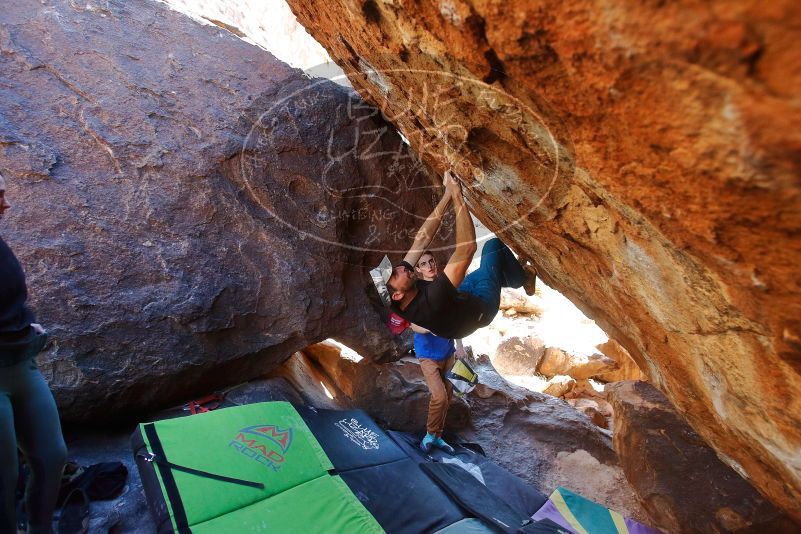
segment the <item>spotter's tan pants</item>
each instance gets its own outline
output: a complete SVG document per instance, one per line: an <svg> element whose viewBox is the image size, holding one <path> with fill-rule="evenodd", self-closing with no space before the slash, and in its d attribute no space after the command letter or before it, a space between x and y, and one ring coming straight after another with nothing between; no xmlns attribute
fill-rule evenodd
<svg viewBox="0 0 801 534"><path fill-rule="evenodd" d="M439 437L443 433L447 413L452 395L452 384L443 376L453 366L455 355L451 355L448 359L440 360L435 360L424 358L419 359L420 364L425 381L431 393L427 422L427 432Z"/></svg>

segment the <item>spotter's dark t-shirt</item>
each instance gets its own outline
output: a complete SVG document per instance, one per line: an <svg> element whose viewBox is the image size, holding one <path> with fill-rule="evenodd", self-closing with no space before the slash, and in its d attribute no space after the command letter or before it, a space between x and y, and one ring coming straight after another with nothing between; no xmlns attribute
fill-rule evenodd
<svg viewBox="0 0 801 534"><path fill-rule="evenodd" d="M468 293L457 291L446 275L442 274L432 281L416 280L417 294L403 311L396 302L391 303L393 311L408 321L427 329L437 336L450 339L460 339L470 334L483 325L482 321L487 305L478 297Z"/></svg>
<svg viewBox="0 0 801 534"><path fill-rule="evenodd" d="M24 273L20 264L16 257L2 238L0 238L0 352L18 349L25 346L36 336L30 325L35 319L33 314L26 305L27 291Z"/></svg>

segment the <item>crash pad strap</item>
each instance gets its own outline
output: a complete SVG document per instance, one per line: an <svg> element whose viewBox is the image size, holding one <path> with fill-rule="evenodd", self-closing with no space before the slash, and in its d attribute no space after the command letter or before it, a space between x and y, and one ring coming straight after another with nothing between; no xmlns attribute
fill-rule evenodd
<svg viewBox="0 0 801 534"><path fill-rule="evenodd" d="M159 473L165 490L176 528L179 534L191 534L188 524L186 512L171 469L160 464L157 464ZM162 458L167 458L153 423L142 425L152 452Z"/></svg>
<svg viewBox="0 0 801 534"><path fill-rule="evenodd" d="M447 377L448 378L454 380L458 380L464 382L468 384L475 384L475 383L474 379L472 379L459 375L455 374L451 372L448 372Z"/></svg>
<svg viewBox="0 0 801 534"><path fill-rule="evenodd" d="M264 489L264 483L256 482L230 477L196 469L172 463L160 457L154 453L143 454L139 452L138 456L142 458L147 462L153 462L159 465L198 476L211 479L260 489Z"/></svg>

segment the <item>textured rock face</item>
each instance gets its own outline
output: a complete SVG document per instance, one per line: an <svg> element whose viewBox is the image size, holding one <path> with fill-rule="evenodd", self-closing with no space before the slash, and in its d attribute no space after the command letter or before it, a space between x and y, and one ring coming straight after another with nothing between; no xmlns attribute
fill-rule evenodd
<svg viewBox="0 0 801 534"><path fill-rule="evenodd" d="M615 361L600 354L593 354L588 356L571 354L554 347L548 347L544 352L537 366L537 372L549 378L559 375L566 375L581 380L595 377L617 369L617 365Z"/></svg>
<svg viewBox="0 0 801 534"><path fill-rule="evenodd" d="M644 382L626 381L608 385L607 390L614 409L614 443L626 476L658 527L669 533L692 532L706 533L737 532L762 533L798 532L800 528L779 512L733 470L721 462L695 431L688 426L659 391Z"/></svg>
<svg viewBox="0 0 801 534"><path fill-rule="evenodd" d="M546 349L542 341L535 337L528 336L523 338L517 337L512 337L505 340L499 345L492 360L495 367L502 373L509 375L534 375L537 371L537 367Z"/></svg>
<svg viewBox="0 0 801 534"><path fill-rule="evenodd" d="M505 340L499 345L492 360L495 367L502 373L509 375L528 375L539 374L549 379L559 375L565 375L579 380L593 378L617 371L619 367L616 361L601 354L583 355L569 353L555 347L545 347L543 341L533 336L521 337L512 337Z"/></svg>
<svg viewBox="0 0 801 534"><path fill-rule="evenodd" d="M612 339L596 347L603 355L616 362L618 369L613 371L604 373L597 378L606 382L613 382L627 380L634 380L647 381L647 377L641 370L625 348Z"/></svg>
<svg viewBox="0 0 801 534"><path fill-rule="evenodd" d="M500 309L508 314L512 312L528 315L539 315L543 312L537 304L532 296L527 295L523 289L504 288L501 293L501 298Z"/></svg>
<svg viewBox="0 0 801 534"><path fill-rule="evenodd" d="M430 175L374 110L350 92L329 82L317 83L225 31L197 23L154 2L63 2L9 4L0 11L0 169L6 176L14 205L0 230L25 265L34 309L55 340L39 358L65 419L97 422L120 418L266 372L299 348L334 335L376 358L398 353L368 298L375 294L367 270L381 259L378 251L402 248L408 237L394 231L419 225L420 215L431 208Z"/></svg>
<svg viewBox="0 0 801 534"><path fill-rule="evenodd" d="M612 446L611 433L595 426L588 415L574 409L565 401L511 385L498 374L487 359L481 358L474 366L482 382L469 396L471 425L464 433L472 441L479 442L491 458L548 495L558 486L567 487L595 501L647 524L652 522L641 508L632 489L627 482Z"/></svg>
<svg viewBox="0 0 801 534"><path fill-rule="evenodd" d="M801 264L801 184L799 180L801 51L797 46L801 4L792 0L694 3L547 1L500 2L453 0L425 3L396 0L288 0L299 20L329 51L362 94L381 106L418 152L439 172L452 165L464 179L475 214L535 266L546 282L569 297L627 349L640 367L726 460L775 501L801 520L801 324L801 283L796 265Z"/></svg>

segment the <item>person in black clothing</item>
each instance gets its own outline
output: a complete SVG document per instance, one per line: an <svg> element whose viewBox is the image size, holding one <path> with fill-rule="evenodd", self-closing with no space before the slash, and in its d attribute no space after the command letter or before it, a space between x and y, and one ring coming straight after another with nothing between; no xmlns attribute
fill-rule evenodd
<svg viewBox="0 0 801 534"><path fill-rule="evenodd" d="M442 199L417 233L413 244L401 263L394 267L386 285L391 298L393 311L406 320L427 330L440 337L452 339L463 338L491 322L499 310L501 287L519 288L525 284L526 274L510 250L497 238L491 239L484 245L479 269L466 276L466 272L477 249L475 231L469 211L463 198L460 184L448 170L444 176L445 193ZM451 200L456 212L456 242L455 249L441 275L432 281L417 280L413 266L428 248L441 223L442 218Z"/></svg>
<svg viewBox="0 0 801 534"><path fill-rule="evenodd" d="M18 446L31 469L25 494L26 513L28 518L27 533L32 534L51 534L52 518L59 490L62 472L67 454L56 406L51 392L33 359L46 343L47 335L26 304L27 290L24 273L17 259L4 240L0 236L0 533L16 533L15 504L15 491L18 474ZM0 174L0 220L6 210L11 207L6 197L4 177Z"/></svg>

